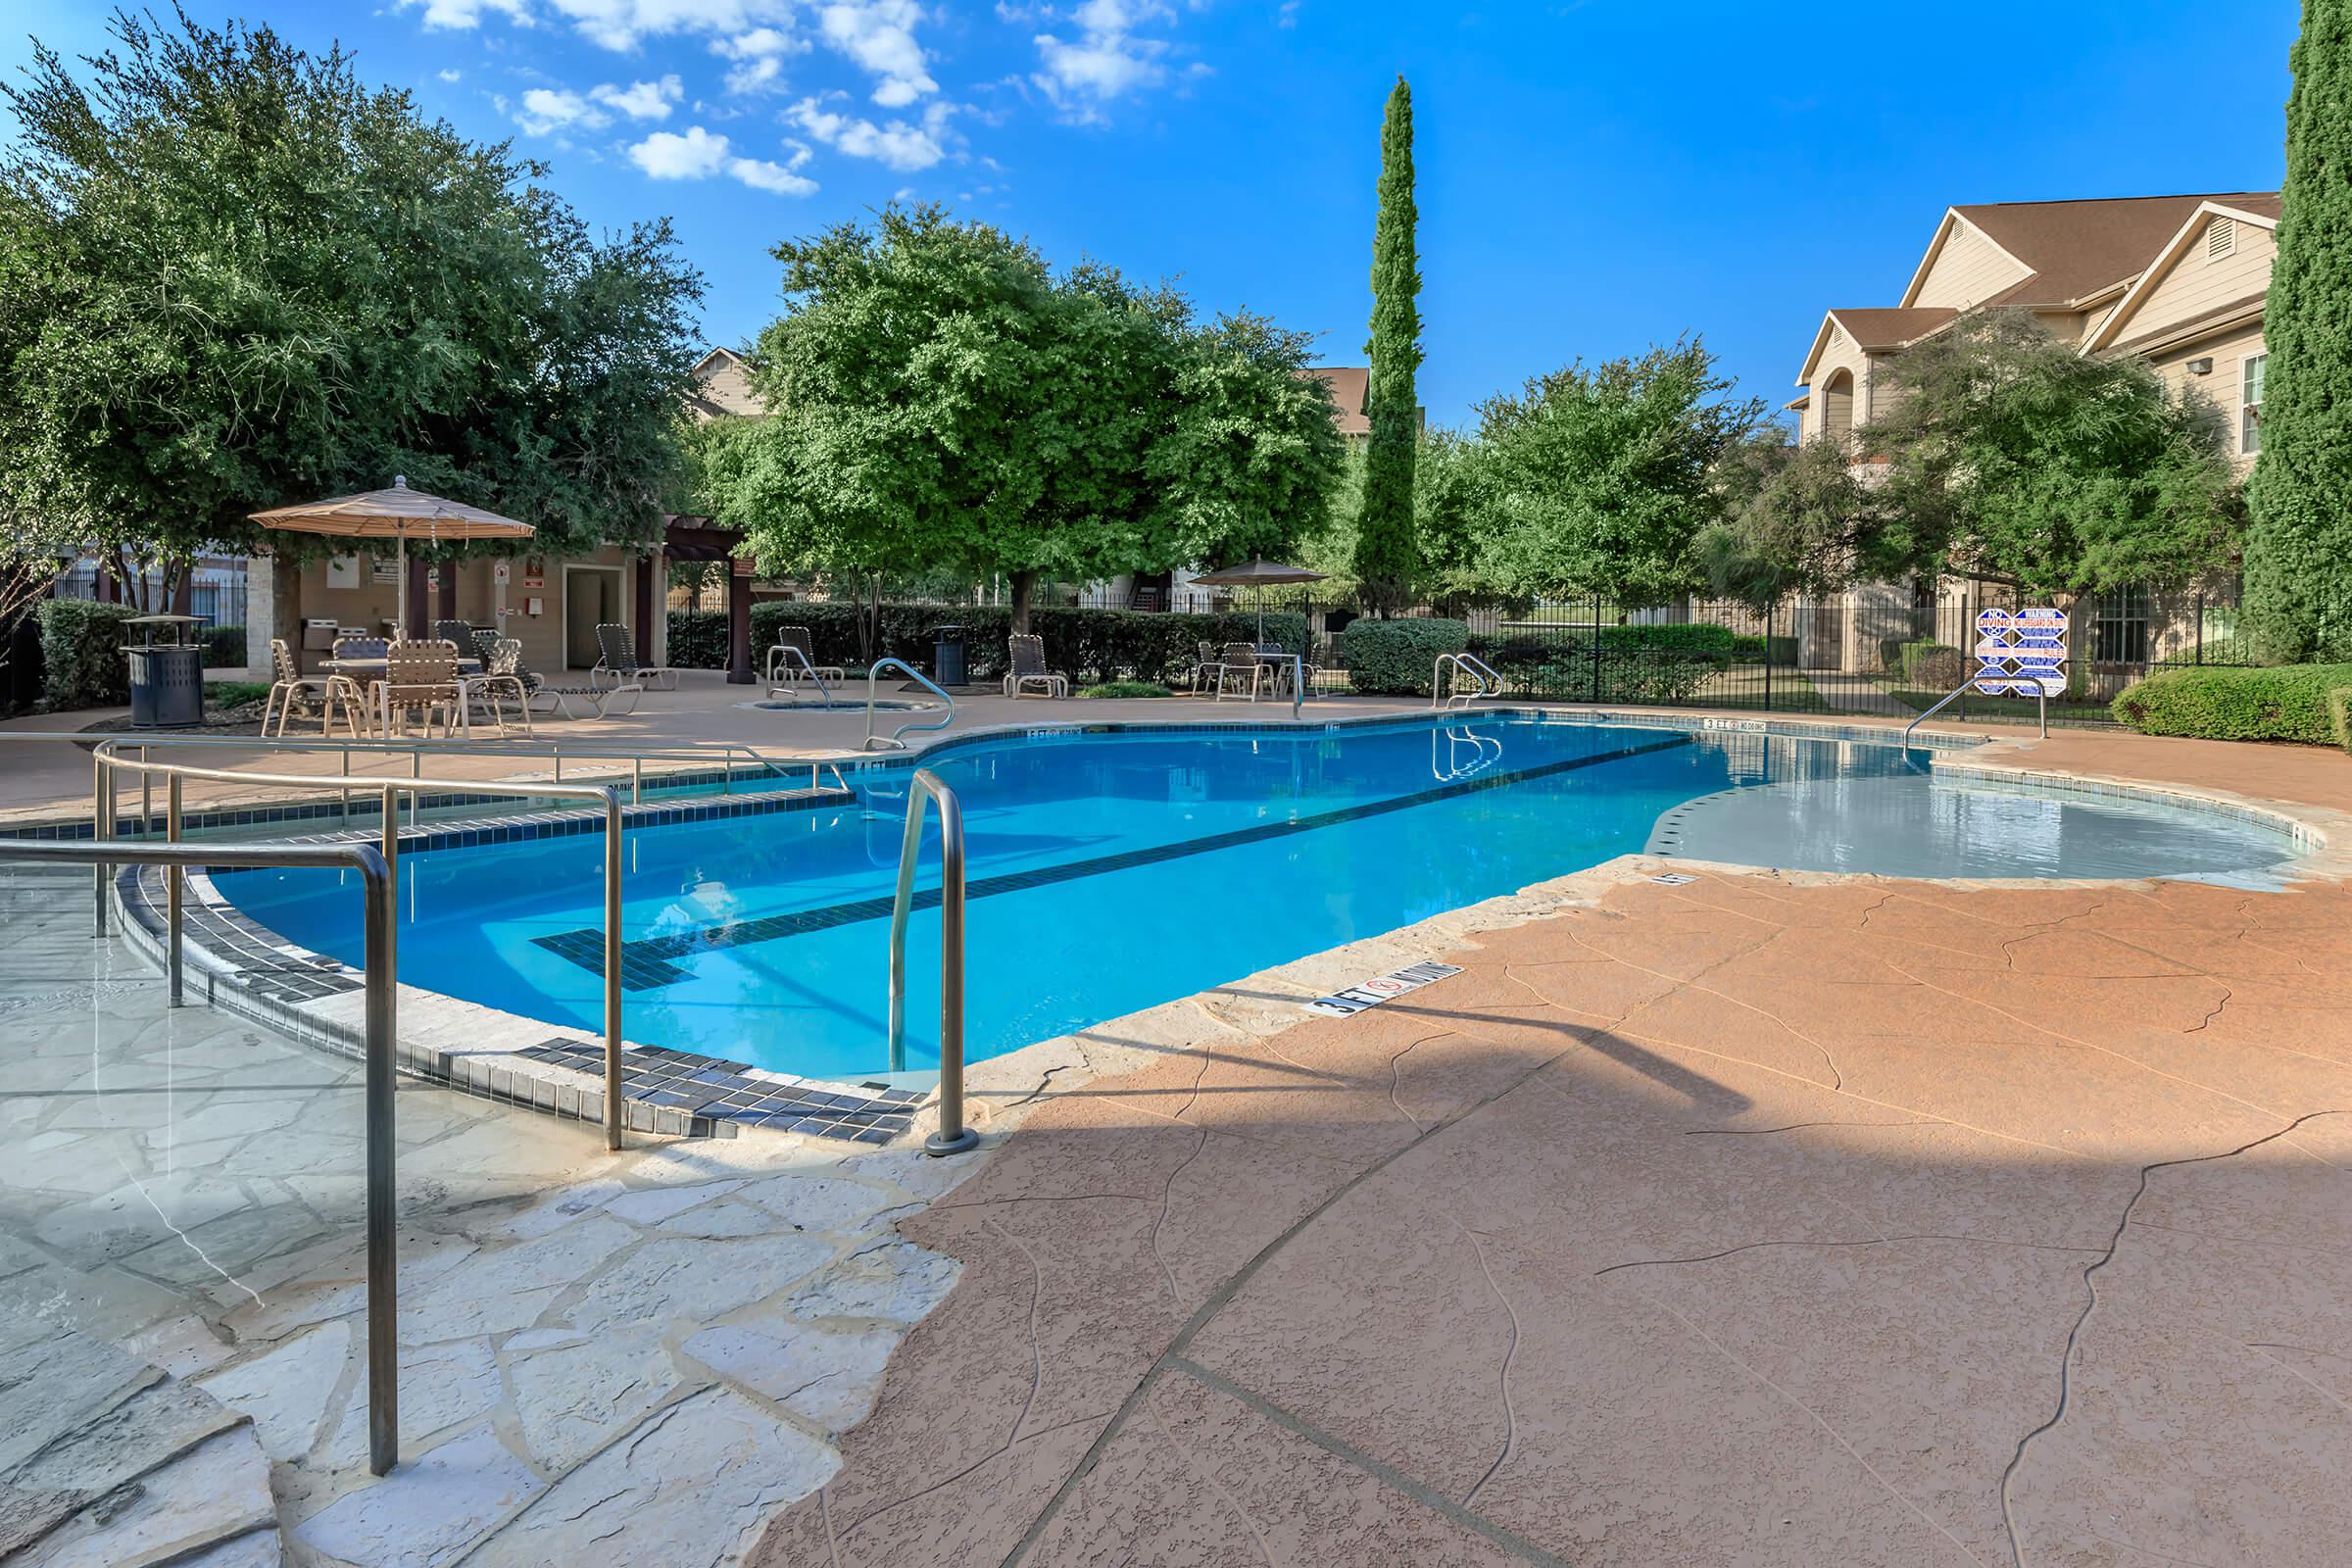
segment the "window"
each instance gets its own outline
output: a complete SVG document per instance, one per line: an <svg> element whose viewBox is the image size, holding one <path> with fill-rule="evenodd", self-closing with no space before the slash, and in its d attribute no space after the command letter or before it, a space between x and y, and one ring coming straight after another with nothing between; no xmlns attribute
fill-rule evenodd
<svg viewBox="0 0 2352 1568"><path fill-rule="evenodd" d="M2261 450L2259 423L2267 354L2246 357L2241 362L2241 405L2239 416L2239 447L2242 455L2255 455Z"/></svg>
<svg viewBox="0 0 2352 1568"><path fill-rule="evenodd" d="M2091 659L2094 663L2145 664L2149 656L2149 593L2142 587L2127 587L2100 596L2092 622Z"/></svg>
<svg viewBox="0 0 2352 1568"><path fill-rule="evenodd" d="M2223 260L2234 255L2236 234L2234 220L2217 217L2209 224L2206 236L2206 253L2208 262Z"/></svg>

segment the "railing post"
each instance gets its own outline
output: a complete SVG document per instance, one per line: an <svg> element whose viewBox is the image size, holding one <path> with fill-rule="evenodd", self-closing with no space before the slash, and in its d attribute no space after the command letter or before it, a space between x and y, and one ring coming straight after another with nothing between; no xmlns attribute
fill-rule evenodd
<svg viewBox="0 0 2352 1568"><path fill-rule="evenodd" d="M114 781L109 757L102 746L93 753L93 842L100 844L110 843L115 837ZM110 866L102 860L95 864L93 872L94 905L93 935L101 939L107 935Z"/></svg>
<svg viewBox="0 0 2352 1568"><path fill-rule="evenodd" d="M184 872L178 865L165 865L164 872L166 883L168 1006L182 1006L183 986ZM176 847L181 840L183 792L181 776L173 772L168 777L166 837L169 844Z"/></svg>
<svg viewBox="0 0 2352 1568"><path fill-rule="evenodd" d="M942 840L942 1005L940 1049L940 1127L925 1139L925 1152L937 1157L966 1152L978 1146L979 1134L964 1124L963 1090L964 909L965 853L959 803L953 790L927 769L916 769L907 786L907 810L890 930L888 1018L888 1059L891 1072L905 1071L906 939L926 800L938 806Z"/></svg>
<svg viewBox="0 0 2352 1568"><path fill-rule="evenodd" d="M395 923L398 904L390 865L364 845L357 850L365 895L365 1058L367 1310L369 1470L377 1476L387 1473L398 1461L397 1220L394 1118L397 987Z"/></svg>
<svg viewBox="0 0 2352 1568"><path fill-rule="evenodd" d="M622 807L617 790L606 788L604 893L605 1116L608 1150L618 1151L623 1147L624 1101L622 1091L622 968L621 925L623 862L622 848Z"/></svg>

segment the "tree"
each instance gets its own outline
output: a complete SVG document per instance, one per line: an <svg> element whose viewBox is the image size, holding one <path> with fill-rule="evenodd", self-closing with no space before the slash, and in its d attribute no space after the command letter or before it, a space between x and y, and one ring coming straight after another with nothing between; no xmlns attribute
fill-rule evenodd
<svg viewBox="0 0 2352 1568"><path fill-rule="evenodd" d="M1369 606L1384 615L1410 599L1419 567L1414 529L1414 469L1420 419L1416 375L1422 361L1410 88L1400 74L1389 98L1384 119L1371 281L1374 296L1365 410L1370 426L1364 490L1354 557L1355 573Z"/></svg>
<svg viewBox="0 0 2352 1568"><path fill-rule="evenodd" d="M748 423L714 466L720 515L744 527L771 570L1007 574L1015 627L1024 626L1036 583L1048 574L1081 580L1217 560L1233 549L1277 544L1318 527L1339 468L1326 389L1302 373L1306 339L1246 315L1200 325L1175 289L1137 287L1109 269L1085 265L1056 277L1034 248L985 224L954 222L942 208L891 206L868 227L853 223L781 246L788 310L760 336L751 373L773 416Z"/></svg>
<svg viewBox="0 0 2352 1568"><path fill-rule="evenodd" d="M1785 426L1768 421L1725 454L1714 473L1724 516L1700 529L1692 548L1712 592L1765 612L1791 594L1836 595L1858 581L1908 575L1918 564L1902 548L1903 531L1879 491L1856 475L1851 439L1823 436L1800 444L1791 442Z"/></svg>
<svg viewBox="0 0 2352 1568"><path fill-rule="evenodd" d="M1608 596L1629 607L1655 604L1688 592L1701 580L1694 545L1702 529L1722 519L1725 501L1713 474L1720 459L1745 441L1765 416L1763 399L1739 399L1698 339L1588 368L1581 363L1530 380L1519 394L1499 394L1480 406L1480 431L1489 466L1489 542L1482 568L1497 590L1520 597Z"/></svg>
<svg viewBox="0 0 2352 1568"><path fill-rule="evenodd" d="M85 60L86 88L53 50L38 46L24 84L0 86L17 126L0 162L0 512L147 562L252 545L250 511L390 483L393 476L533 522L551 549L652 537L675 448L674 413L686 385L700 277L676 257L665 220L600 241L540 181L545 170L422 119L404 91L364 87L340 49L312 57L264 27L209 30L181 17L175 30L119 12L110 24L118 48Z"/></svg>
<svg viewBox="0 0 2352 1568"><path fill-rule="evenodd" d="M1492 571L1489 545L1494 524L1493 465L1483 443L1454 431L1440 429L1424 434L1415 462L1415 530L1424 585L1433 597L1483 600L1510 597L1508 589Z"/></svg>
<svg viewBox="0 0 2352 1568"><path fill-rule="evenodd" d="M2176 583L2230 563L2239 535L2241 506L2216 411L2192 399L2172 399L2143 360L2087 357L2050 335L2025 312L1987 312L1965 318L1895 360L1893 409L1867 431L1873 451L1889 462L1886 506L1910 534L1881 547L1880 554L1939 561L1953 570L2014 584L2030 595L2068 606L2079 596L2130 585Z"/></svg>
<svg viewBox="0 0 2352 1568"><path fill-rule="evenodd" d="M2345 416L2352 403L2352 119L2345 100L2352 91L2352 4L2344 0L2304 0L2300 36L2289 54L2293 83L2286 109L2285 172L2278 245L2263 324L2268 353L2259 458L2246 493L2252 523L2245 550L2247 617L2267 654L2286 661L2352 657L2352 427Z"/></svg>

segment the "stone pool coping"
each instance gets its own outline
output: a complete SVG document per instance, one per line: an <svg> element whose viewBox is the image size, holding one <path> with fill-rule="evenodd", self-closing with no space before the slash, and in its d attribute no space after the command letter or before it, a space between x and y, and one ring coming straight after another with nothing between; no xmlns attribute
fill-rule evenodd
<svg viewBox="0 0 2352 1568"><path fill-rule="evenodd" d="M1009 1124L1068 1072L1072 1085L1200 1042L1200 1030L1270 1034L1297 1022L1304 1003L1458 948L1464 939L1592 902L1610 887L1690 864L1742 872L1773 868L1631 854L1383 934L1304 956L1220 986L966 1065L967 1122L983 1131ZM626 1041L628 1129L670 1136L732 1137L747 1129L874 1144L912 1141L938 1126L935 1097L905 1084L809 1078ZM401 1067L427 1080L567 1118L602 1121L602 1039L405 983L400 987ZM331 1052L358 1053L363 1009L358 973L250 920L205 876L191 876L185 908L190 969L214 1004ZM2352 878L2352 813L2198 788L2033 767L2028 741L1922 730L1908 739L1939 770L2045 793L2138 800L2216 812L2290 834L2300 849L2297 877ZM1786 719L1500 705L1472 710L1575 724L1622 723L1694 733L1740 733L1886 747L1906 744L1903 734L1885 726ZM1291 733L1312 725L1238 718L1229 722L1114 720L994 726L945 737L921 749L842 760L852 774L897 773L966 748L1071 733ZM490 819L428 822L401 833L404 852L601 829L601 812L564 810ZM642 825L840 805L843 791L822 789L673 800L627 808L627 822ZM162 872L125 867L115 891L133 943L161 961ZM1322 720L1322 729L1425 726L1435 714L1385 713ZM2053 886L2049 879L1946 879L1968 887ZM1875 879L1863 874L1785 872L1798 883ZM372 832L313 835L313 841L374 840ZM736 769L710 769L712 783Z"/></svg>

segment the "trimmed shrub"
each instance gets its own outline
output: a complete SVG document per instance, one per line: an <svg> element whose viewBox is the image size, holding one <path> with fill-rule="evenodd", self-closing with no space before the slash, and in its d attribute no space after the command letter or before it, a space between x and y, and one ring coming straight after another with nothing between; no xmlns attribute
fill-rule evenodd
<svg viewBox="0 0 2352 1568"><path fill-rule="evenodd" d="M1101 684L1080 689L1077 694L1080 698L1099 699L1137 699L1165 698L1173 695L1168 687L1152 682L1122 680Z"/></svg>
<svg viewBox="0 0 2352 1568"><path fill-rule="evenodd" d="M1906 685L1942 691L1957 686L1962 679L1967 659L1959 648L1930 639L1924 639L1900 644L1900 675Z"/></svg>
<svg viewBox="0 0 2352 1568"><path fill-rule="evenodd" d="M65 599L43 601L39 613L45 670L44 705L52 711L128 705L128 664L122 648L134 640L124 623L142 613L136 607L93 601Z"/></svg>
<svg viewBox="0 0 2352 1568"><path fill-rule="evenodd" d="M2130 686L2114 700L2110 711L2119 722L2143 733L2211 739L2272 741L2328 746L2338 740L2329 707L2335 692L2352 685L2352 664L2311 664L2259 668L2189 667L2163 671Z"/></svg>
<svg viewBox="0 0 2352 1568"><path fill-rule="evenodd" d="M1357 619L1344 632L1347 664L1355 690L1366 694L1430 696L1434 662L1443 654L1468 651L1470 634L1464 621L1439 618Z"/></svg>
<svg viewBox="0 0 2352 1568"><path fill-rule="evenodd" d="M2337 745L2352 755L2352 687L2342 687L2329 693L2329 714L2332 735Z"/></svg>
<svg viewBox="0 0 2352 1568"><path fill-rule="evenodd" d="M1598 627L1594 637L1604 652L1618 651L1637 652L1661 651L1693 652L1733 654L1742 640L1729 628L1715 623L1676 623L1672 624L1630 624ZM1762 638L1745 638L1753 653L1762 653Z"/></svg>
<svg viewBox="0 0 2352 1568"><path fill-rule="evenodd" d="M1251 612L1204 613L1032 607L1031 628L1042 640L1049 667L1071 678L1074 685L1134 679L1175 686L1190 683L1200 644L1257 640L1257 616ZM752 609L755 661L762 661L782 625L808 627L815 663L861 668L870 658L896 657L924 671L932 667L938 629L952 625L963 628L969 680L980 684L1001 678L1006 668L1010 612L1004 607L884 604L880 612L880 634L870 656L860 649L858 605L824 601L764 601ZM1305 651L1308 622L1303 612L1268 611L1264 617L1266 639L1291 652ZM720 658L723 664L724 616L720 616Z"/></svg>
<svg viewBox="0 0 2352 1568"><path fill-rule="evenodd" d="M204 627L199 636L204 651L202 662L206 668L243 668L248 661L246 628L239 623Z"/></svg>

